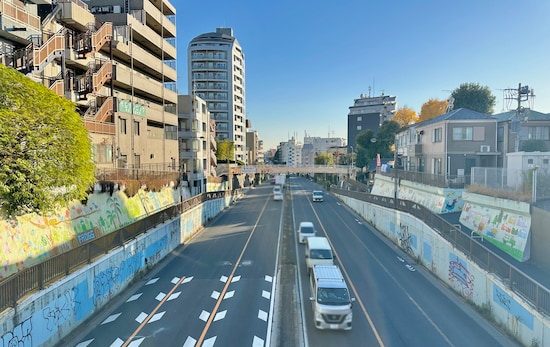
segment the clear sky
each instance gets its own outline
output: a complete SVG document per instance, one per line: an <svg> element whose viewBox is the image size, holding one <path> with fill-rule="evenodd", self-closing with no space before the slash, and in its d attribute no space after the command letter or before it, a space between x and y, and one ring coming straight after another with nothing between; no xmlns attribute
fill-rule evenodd
<svg viewBox="0 0 550 347"><path fill-rule="evenodd" d="M231 1L211 0L197 1L171 0L177 9L178 93L187 95L187 50L189 42L198 35L215 31L217 27L231 27L245 54L246 100L246 114L264 142L264 149L272 148L294 136L301 142L306 133L310 136L347 138L347 115L356 98L363 94L377 96L382 93L397 96L398 107L408 106L419 113L422 104L432 98L443 100L462 83L471 82L489 87L497 100L495 114L516 107L505 100L503 89L517 88L519 83L534 89L536 95L531 106L536 111L550 114L550 0L464 0L460 1L438 0L397 0L393 1L351 0L334 1L318 0L239 0Z"/></svg>

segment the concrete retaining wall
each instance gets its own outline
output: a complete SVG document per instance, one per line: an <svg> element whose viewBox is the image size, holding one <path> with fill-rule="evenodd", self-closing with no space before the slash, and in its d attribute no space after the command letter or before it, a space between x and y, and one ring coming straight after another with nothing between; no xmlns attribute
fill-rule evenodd
<svg viewBox="0 0 550 347"><path fill-rule="evenodd" d="M216 216L233 202L233 196L221 199L211 200L186 212L179 217L170 221L114 250L104 257L71 274L61 281L20 301L15 309L9 309L0 316L0 347L21 346L53 346L70 333L145 273L149 268L157 263L182 243L188 240L202 230L206 222Z"/></svg>
<svg viewBox="0 0 550 347"><path fill-rule="evenodd" d="M526 346L532 345L535 341L537 346L550 346L550 321L538 312L527 302L506 287L500 279L480 268L473 262L420 220L407 214L392 209L388 209L340 195L336 195L348 206L360 215L380 232L400 247L406 250L426 268L460 295L480 307L490 306L493 319L504 327Z"/></svg>

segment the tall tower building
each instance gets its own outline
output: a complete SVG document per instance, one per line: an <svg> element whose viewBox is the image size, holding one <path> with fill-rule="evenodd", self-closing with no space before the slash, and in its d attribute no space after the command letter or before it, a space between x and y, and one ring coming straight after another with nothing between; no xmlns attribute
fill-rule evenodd
<svg viewBox="0 0 550 347"><path fill-rule="evenodd" d="M215 32L206 33L193 38L188 47L188 58L189 94L193 93L207 102L211 117L216 123L216 137L221 141L226 139L234 143L235 160L246 162L246 133L245 92L245 63L244 54L240 45L234 36L232 28L217 28Z"/></svg>

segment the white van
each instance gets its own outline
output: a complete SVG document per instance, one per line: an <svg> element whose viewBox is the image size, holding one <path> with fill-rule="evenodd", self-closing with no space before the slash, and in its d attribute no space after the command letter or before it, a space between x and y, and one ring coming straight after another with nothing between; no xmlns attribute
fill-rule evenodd
<svg viewBox="0 0 550 347"><path fill-rule="evenodd" d="M334 257L330 245L328 241L325 237L309 237L306 244L305 253L306 263L309 274L314 265L334 265Z"/></svg>
<svg viewBox="0 0 550 347"><path fill-rule="evenodd" d="M316 232L314 226L312 222L301 222L297 231L298 235L298 239L300 243L305 243L309 237L315 236Z"/></svg>
<svg viewBox="0 0 550 347"><path fill-rule="evenodd" d="M331 329L352 330L352 303L356 299L351 297L346 283L338 266L334 265L315 265L310 275L310 283L312 296L310 298L312 306L314 324L317 329Z"/></svg>

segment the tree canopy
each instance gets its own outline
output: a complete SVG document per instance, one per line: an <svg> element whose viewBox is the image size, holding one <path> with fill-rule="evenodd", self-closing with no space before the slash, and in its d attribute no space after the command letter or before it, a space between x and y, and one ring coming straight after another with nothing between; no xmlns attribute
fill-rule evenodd
<svg viewBox="0 0 550 347"><path fill-rule="evenodd" d="M436 117L445 113L448 105L448 101L443 99L443 101L431 98L433 99L430 99L422 105L421 110L419 117L419 121L424 121L432 119Z"/></svg>
<svg viewBox="0 0 550 347"><path fill-rule="evenodd" d="M465 108L482 113L489 114L493 113L496 102L496 97L492 95L489 87L480 85L476 83L463 83L458 88L453 91L451 95L454 99L453 106L454 109Z"/></svg>
<svg viewBox="0 0 550 347"><path fill-rule="evenodd" d="M392 120L398 123L401 127L415 123L420 119L414 110L406 106L403 107L398 109L394 116Z"/></svg>
<svg viewBox="0 0 550 347"><path fill-rule="evenodd" d="M314 158L314 164L317 165L334 165L334 158L332 153L318 153Z"/></svg>
<svg viewBox="0 0 550 347"><path fill-rule="evenodd" d="M400 128L399 124L395 121L391 120L389 121L384 121L376 134L371 130L365 130L360 132L356 138L356 142L358 146L356 150L357 155L356 166L361 168L368 166L369 162L375 158L378 153L382 157L388 157L393 156L393 147L395 140L395 135Z"/></svg>
<svg viewBox="0 0 550 347"><path fill-rule="evenodd" d="M225 139L222 141L216 138L217 148L216 153L216 157L218 161L222 162L226 162L228 163L234 160L234 142L227 140L229 139Z"/></svg>
<svg viewBox="0 0 550 347"><path fill-rule="evenodd" d="M0 210L8 216L19 215L32 212L42 213L49 212L74 200L83 200L95 181L95 167L92 160L92 151L91 140L74 103L57 95L44 86L31 80L15 70L0 64Z"/></svg>

